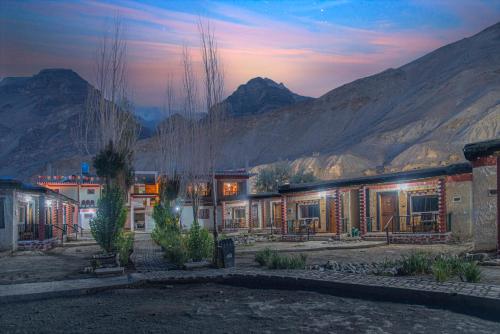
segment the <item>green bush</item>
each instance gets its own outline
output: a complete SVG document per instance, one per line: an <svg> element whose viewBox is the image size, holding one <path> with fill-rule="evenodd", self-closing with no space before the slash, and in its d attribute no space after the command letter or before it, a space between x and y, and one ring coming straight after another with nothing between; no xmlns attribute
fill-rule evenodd
<svg viewBox="0 0 500 334"><path fill-rule="evenodd" d="M267 265L269 269L305 269L307 256L303 254L288 256L281 255L276 252L273 252L270 257Z"/></svg>
<svg viewBox="0 0 500 334"><path fill-rule="evenodd" d="M271 257L275 252L268 248L265 248L265 249L258 251L255 255L255 261L261 266L265 266L268 264Z"/></svg>
<svg viewBox="0 0 500 334"><path fill-rule="evenodd" d="M453 276L454 272L453 262L448 259L444 258L438 258L432 265L432 272L436 281L440 282L444 282L448 280Z"/></svg>
<svg viewBox="0 0 500 334"><path fill-rule="evenodd" d="M433 258L429 254L421 252L416 252L407 256L403 256L399 263L400 266L399 271L399 275L408 275L429 274L432 272L431 267L433 262Z"/></svg>
<svg viewBox="0 0 500 334"><path fill-rule="evenodd" d="M459 276L463 282L464 281L474 283L480 282L481 278L481 271L477 263L478 262L464 262L461 266L459 274Z"/></svg>
<svg viewBox="0 0 500 334"><path fill-rule="evenodd" d="M212 256L213 246L214 245L213 236L205 229L200 227L198 221L194 221L190 229L186 240L188 255L193 261L200 261L204 259L210 258Z"/></svg>
<svg viewBox="0 0 500 334"><path fill-rule="evenodd" d="M116 245L119 256L119 261L122 266L126 266L129 262L129 257L133 249L134 235L132 232L121 232L118 237Z"/></svg>
<svg viewBox="0 0 500 334"><path fill-rule="evenodd" d="M107 254L115 251L117 239L124 226L127 214L125 209L123 196L120 188L114 186L107 189L99 200L96 215L96 217L90 220L90 224L91 232L96 241Z"/></svg>
<svg viewBox="0 0 500 334"><path fill-rule="evenodd" d="M180 229L170 229L163 234L159 242L160 246L162 246L165 252L165 258L171 263L177 266L182 266L187 260L188 254L183 236L180 231Z"/></svg>

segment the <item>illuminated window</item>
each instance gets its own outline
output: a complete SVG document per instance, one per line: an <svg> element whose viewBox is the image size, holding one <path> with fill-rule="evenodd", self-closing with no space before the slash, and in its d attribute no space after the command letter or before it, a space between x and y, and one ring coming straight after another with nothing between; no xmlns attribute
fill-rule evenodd
<svg viewBox="0 0 500 334"><path fill-rule="evenodd" d="M224 182L223 185L223 195L226 196L232 196L237 195L238 190L238 186L237 182Z"/></svg>
<svg viewBox="0 0 500 334"><path fill-rule="evenodd" d="M204 197L208 197L210 194L210 190L207 183L198 183L195 187L196 192L198 195L199 196ZM188 194L192 194L193 190L193 185L188 185L187 192L188 190Z"/></svg>

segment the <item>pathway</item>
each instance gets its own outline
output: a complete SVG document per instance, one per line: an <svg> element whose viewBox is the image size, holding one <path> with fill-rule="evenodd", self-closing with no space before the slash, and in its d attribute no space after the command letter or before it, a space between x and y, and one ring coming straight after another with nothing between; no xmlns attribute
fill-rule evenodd
<svg viewBox="0 0 500 334"><path fill-rule="evenodd" d="M134 242L134 250L131 259L134 264L137 271L138 272L162 271L172 269L172 266L168 264L165 260L163 256L163 252L159 246L151 239L151 235L148 233L135 233Z"/></svg>

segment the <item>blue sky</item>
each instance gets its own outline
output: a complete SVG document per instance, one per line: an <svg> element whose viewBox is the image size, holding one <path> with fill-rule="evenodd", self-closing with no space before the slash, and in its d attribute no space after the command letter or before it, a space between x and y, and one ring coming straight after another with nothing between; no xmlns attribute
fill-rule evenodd
<svg viewBox="0 0 500 334"><path fill-rule="evenodd" d="M0 77L31 75L44 68L72 68L92 83L93 57L97 43L115 15L119 13L125 23L129 54L129 73L131 93L137 105L157 105L161 102L167 76L172 75L175 81L180 81L180 51L185 44L192 49L195 64L199 61L198 48L197 20L201 17L208 17L215 28L226 75L226 89L228 94L239 85L256 76L264 76L283 83L299 94L319 96L338 86L391 67L398 67L440 46L474 34L500 20L500 1L463 0L413 1L363 1L359 0L313 1L99 1L92 0L66 1L21 1L1 0L0 5Z"/></svg>

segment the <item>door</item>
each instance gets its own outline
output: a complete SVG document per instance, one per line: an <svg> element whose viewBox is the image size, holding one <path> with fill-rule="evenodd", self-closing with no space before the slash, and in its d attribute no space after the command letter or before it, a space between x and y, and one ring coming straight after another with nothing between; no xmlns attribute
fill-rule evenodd
<svg viewBox="0 0 500 334"><path fill-rule="evenodd" d="M399 229L399 221L396 216L398 215L398 197L397 192L388 192L386 193L380 193L379 196L380 213L379 222L379 231L384 231L384 228L393 216L397 221L394 226L395 229Z"/></svg>
<svg viewBox="0 0 500 334"><path fill-rule="evenodd" d="M272 225L273 229L280 228L282 227L281 217L282 213L282 207L281 203L273 203L273 216L272 214L273 223Z"/></svg>

